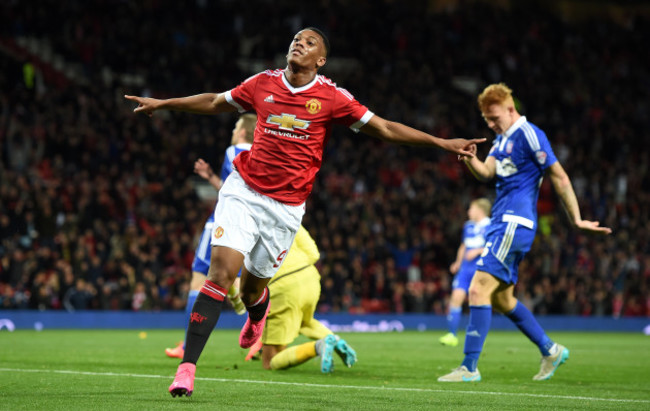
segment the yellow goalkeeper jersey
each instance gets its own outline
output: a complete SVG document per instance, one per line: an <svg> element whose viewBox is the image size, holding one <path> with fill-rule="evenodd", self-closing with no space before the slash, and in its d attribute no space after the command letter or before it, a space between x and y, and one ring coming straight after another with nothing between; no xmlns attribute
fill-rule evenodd
<svg viewBox="0 0 650 411"><path fill-rule="evenodd" d="M291 273L315 264L321 256L315 242L312 238L307 230L301 225L296 235L293 243L287 254L281 267L275 275L276 278L284 274Z"/></svg>

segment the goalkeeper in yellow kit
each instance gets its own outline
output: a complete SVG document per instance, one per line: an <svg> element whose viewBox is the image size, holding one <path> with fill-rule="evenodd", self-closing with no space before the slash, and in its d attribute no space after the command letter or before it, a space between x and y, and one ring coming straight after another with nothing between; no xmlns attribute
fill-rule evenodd
<svg viewBox="0 0 650 411"><path fill-rule="evenodd" d="M262 348L261 356L264 369L274 370L287 368L301 364L312 358L320 356L322 373L330 373L333 369L333 352L337 353L349 368L357 361L356 353L346 342L313 317L320 295L320 274L314 265L320 257L318 248L306 229L300 226L293 243L279 270L268 284L270 295L270 309L261 339L249 351L246 360L251 359ZM315 340L303 344L287 347L299 334Z"/></svg>

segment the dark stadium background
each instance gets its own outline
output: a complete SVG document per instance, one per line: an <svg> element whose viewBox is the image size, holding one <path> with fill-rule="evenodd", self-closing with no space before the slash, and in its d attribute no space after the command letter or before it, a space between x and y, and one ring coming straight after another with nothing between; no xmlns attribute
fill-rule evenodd
<svg viewBox="0 0 650 411"><path fill-rule="evenodd" d="M598 220L615 231L607 238L588 237L571 229L547 180L542 186L539 205L540 227L535 245L521 266L517 296L537 314L621 317L650 317L650 186L649 121L650 65L647 55L650 4L639 1L334 1L291 2L271 1L4 1L0 6L0 310L182 310L197 234L214 204L191 167L198 156L219 168L236 116L209 117L158 113L153 119L134 115L123 94L177 96L230 89L247 77L266 68L281 68L292 35L301 28L314 25L326 31L332 44L331 56L323 72L378 114L443 137L492 137L476 107L476 94L488 83L504 81L514 90L522 113L547 132L556 154L572 179L584 218ZM322 296L318 310L323 313L443 313L451 289L448 267L454 258L469 201L479 196L493 197L494 185L478 183L454 157L438 151L388 145L342 128L335 128L303 222L321 249ZM488 142L479 148L482 157L490 147Z"/></svg>

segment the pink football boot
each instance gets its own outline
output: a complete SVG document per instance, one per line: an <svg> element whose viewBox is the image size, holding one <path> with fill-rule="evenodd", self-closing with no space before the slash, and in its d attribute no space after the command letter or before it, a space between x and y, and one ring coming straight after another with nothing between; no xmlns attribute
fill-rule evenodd
<svg viewBox="0 0 650 411"><path fill-rule="evenodd" d="M261 337L263 332L266 320L270 307L270 302L263 317L260 321L253 322L248 318L240 334L239 343L242 348L249 348L253 346Z"/></svg>
<svg viewBox="0 0 650 411"><path fill-rule="evenodd" d="M169 387L169 391L172 397L181 396L186 395L184 396L190 397L193 391L194 382L196 367L196 365L188 362L179 365L174 381Z"/></svg>

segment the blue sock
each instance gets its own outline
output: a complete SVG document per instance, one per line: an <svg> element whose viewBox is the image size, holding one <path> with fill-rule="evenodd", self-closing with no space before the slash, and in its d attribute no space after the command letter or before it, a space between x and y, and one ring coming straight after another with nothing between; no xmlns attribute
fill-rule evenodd
<svg viewBox="0 0 650 411"><path fill-rule="evenodd" d="M200 290L190 290L189 292L185 309L186 319L185 323L186 325L190 323L190 318L194 304L198 295L199 295ZM185 343L184 341L183 347L185 350Z"/></svg>
<svg viewBox="0 0 650 411"><path fill-rule="evenodd" d="M546 356L551 355L549 351L554 344L554 342L549 338L533 315L524 305L517 301L517 304L513 310L505 315L535 344L539 347L542 355Z"/></svg>
<svg viewBox="0 0 650 411"><path fill-rule="evenodd" d="M474 372L477 367L478 360L490 327L492 315L492 305L470 306L470 311L469 322L465 339L464 351L465 357L462 363L469 371Z"/></svg>
<svg viewBox="0 0 650 411"><path fill-rule="evenodd" d="M457 330L461 319L462 313L462 307L450 307L448 317L447 315L448 327L449 332L455 335L457 334Z"/></svg>

